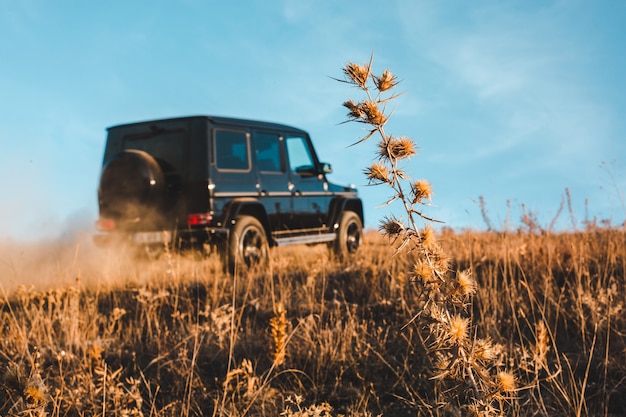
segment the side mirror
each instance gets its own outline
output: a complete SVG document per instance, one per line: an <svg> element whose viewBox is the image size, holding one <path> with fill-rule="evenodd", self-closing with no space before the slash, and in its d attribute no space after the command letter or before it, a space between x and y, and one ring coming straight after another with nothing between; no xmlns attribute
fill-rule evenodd
<svg viewBox="0 0 626 417"><path fill-rule="evenodd" d="M302 165L304 166L299 166L295 168L295 172L302 177L311 177L316 175L315 171L315 167L311 165Z"/></svg>
<svg viewBox="0 0 626 417"><path fill-rule="evenodd" d="M325 174L329 174L333 172L332 169L331 164L327 163L321 163L322 168L322 172Z"/></svg>

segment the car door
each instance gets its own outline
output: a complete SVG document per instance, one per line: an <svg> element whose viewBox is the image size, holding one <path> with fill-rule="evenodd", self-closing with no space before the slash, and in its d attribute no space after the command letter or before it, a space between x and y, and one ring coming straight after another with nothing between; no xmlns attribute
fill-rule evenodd
<svg viewBox="0 0 626 417"><path fill-rule="evenodd" d="M264 206L273 232L279 232L289 230L295 227L292 223L292 204L291 200L292 194L290 187L290 177L285 156L283 136L276 132L256 130L254 134L255 155L259 188L259 198Z"/></svg>
<svg viewBox="0 0 626 417"><path fill-rule="evenodd" d="M252 159L249 133L244 130L225 128L215 128L213 134L213 151L211 180L210 188L215 198L214 207L215 212L223 212L227 204L236 198L245 197L256 197L258 194L256 173L252 168Z"/></svg>
<svg viewBox="0 0 626 417"><path fill-rule="evenodd" d="M317 160L308 138L302 135L286 135L285 142L289 165L289 174L291 178L292 203L295 226L302 229L314 229L326 226L326 219L331 197L328 191L328 185Z"/></svg>

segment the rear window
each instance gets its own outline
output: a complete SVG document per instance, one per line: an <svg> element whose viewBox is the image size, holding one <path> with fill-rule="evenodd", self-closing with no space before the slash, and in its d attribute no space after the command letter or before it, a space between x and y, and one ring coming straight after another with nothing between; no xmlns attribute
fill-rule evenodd
<svg viewBox="0 0 626 417"><path fill-rule="evenodd" d="M216 130L214 139L215 159L216 166L219 170L238 171L250 171L250 155L248 135L246 132L242 132L226 130Z"/></svg>
<svg viewBox="0 0 626 417"><path fill-rule="evenodd" d="M161 130L156 130L143 133L126 135L124 138L124 149L132 149L145 151L157 160L165 170L170 169L181 172L184 165L185 148L187 133L185 129L178 129L170 130L165 129Z"/></svg>

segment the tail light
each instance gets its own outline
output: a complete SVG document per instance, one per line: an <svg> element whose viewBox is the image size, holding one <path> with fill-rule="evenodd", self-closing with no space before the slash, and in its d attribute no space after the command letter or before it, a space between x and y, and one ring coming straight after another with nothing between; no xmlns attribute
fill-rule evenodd
<svg viewBox="0 0 626 417"><path fill-rule="evenodd" d="M189 214L187 218L187 224L189 227L194 226L198 226L209 225L212 220L212 214L210 213L195 213L193 214Z"/></svg>
<svg viewBox="0 0 626 417"><path fill-rule="evenodd" d="M105 232L111 231L115 229L116 225L115 220L107 218L99 218L96 222L96 228L98 231Z"/></svg>

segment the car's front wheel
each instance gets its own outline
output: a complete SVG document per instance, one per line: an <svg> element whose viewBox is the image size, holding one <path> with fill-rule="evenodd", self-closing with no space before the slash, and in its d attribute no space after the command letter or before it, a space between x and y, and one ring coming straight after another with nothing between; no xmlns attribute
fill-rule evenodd
<svg viewBox="0 0 626 417"><path fill-rule="evenodd" d="M343 259L345 259L356 252L359 248L363 239L363 228L361 220L357 213L350 211L345 211L342 215L339 223L339 227L337 233L337 237L334 243L334 248L336 255Z"/></svg>
<svg viewBox="0 0 626 417"><path fill-rule="evenodd" d="M257 218L251 216L243 215L237 217L236 221L230 233L228 245L228 268L230 273L241 272L247 271L257 267L265 266L268 262L269 256L269 249L265 230Z"/></svg>

